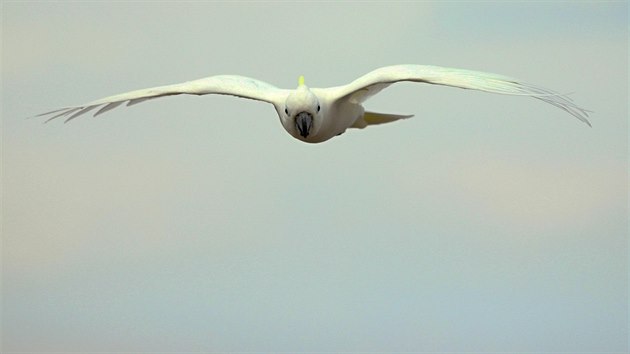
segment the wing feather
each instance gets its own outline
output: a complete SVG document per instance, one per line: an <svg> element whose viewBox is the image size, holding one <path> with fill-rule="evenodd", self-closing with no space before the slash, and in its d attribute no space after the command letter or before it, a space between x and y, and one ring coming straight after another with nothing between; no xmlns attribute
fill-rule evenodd
<svg viewBox="0 0 630 354"><path fill-rule="evenodd" d="M156 87L132 91L107 97L77 106L71 106L37 115L38 116L55 115L49 118L45 122L58 118L70 116L65 120L67 122L96 108L101 107L93 116L96 116L111 110L126 102L128 107L151 99L168 96L183 94L197 95L216 94L229 95L271 103L275 105L280 105L288 94L288 90L283 90L262 81L246 77L234 75L219 75L177 84Z"/></svg>
<svg viewBox="0 0 630 354"><path fill-rule="evenodd" d="M46 123L56 118L66 116L76 111L81 109L81 107L75 107L77 108L73 108L58 110L54 111L55 113L61 111L63 112L57 114L52 117L47 119L45 122ZM48 112L50 113L45 113L48 114L53 112ZM41 114L44 115L46 114Z"/></svg>
<svg viewBox="0 0 630 354"><path fill-rule="evenodd" d="M354 103L360 104L387 87L396 82L407 81L449 86L482 91L500 94L529 96L543 101L564 110L590 126L588 115L589 111L578 106L564 95L539 87L521 82L513 78L495 74L469 70L423 65L397 65L377 69L355 80L347 85L331 88L331 93L339 100L349 100Z"/></svg>
<svg viewBox="0 0 630 354"><path fill-rule="evenodd" d="M99 115L117 107L123 103L125 101L118 101L120 102L115 102L107 104L97 111L94 115L95 117Z"/></svg>

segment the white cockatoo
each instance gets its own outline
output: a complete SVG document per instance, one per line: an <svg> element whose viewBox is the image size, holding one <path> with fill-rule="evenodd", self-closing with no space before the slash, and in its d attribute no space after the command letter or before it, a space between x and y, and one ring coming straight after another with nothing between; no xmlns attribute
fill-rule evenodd
<svg viewBox="0 0 630 354"><path fill-rule="evenodd" d="M407 81L450 86L502 94L529 96L543 101L565 110L589 126L588 111L576 105L565 96L546 89L524 83L512 78L484 72L424 65L397 65L379 68L360 77L347 85L325 88L310 88L306 86L303 77L299 78L297 88L293 90L281 89L267 83L247 77L232 75L219 75L181 83L138 90L111 96L80 105L72 106L38 115L53 115L47 121L65 116L67 122L87 112L100 107L94 116L104 113L126 102L128 106L159 97L183 94L199 95L214 94L232 95L239 97L267 102L273 105L285 130L296 139L310 143L321 143L341 134L349 128L364 128L371 125L387 123L413 116L407 115L388 114L365 111L362 103L385 88L396 82Z"/></svg>

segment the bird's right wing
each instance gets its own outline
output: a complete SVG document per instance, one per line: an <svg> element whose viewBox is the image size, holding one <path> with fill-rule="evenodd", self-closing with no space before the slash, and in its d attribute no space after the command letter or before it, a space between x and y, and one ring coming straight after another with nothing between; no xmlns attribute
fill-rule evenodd
<svg viewBox="0 0 630 354"><path fill-rule="evenodd" d="M37 116L53 115L46 122L59 117L66 117L66 122L96 108L101 107L94 115L95 116L115 108L126 102L128 106L160 97L183 94L199 95L214 94L231 95L239 97L267 102L276 105L282 105L290 90L283 90L264 82L247 77L232 75L220 75L176 84L156 87L132 91L111 96L80 105L68 107L40 114Z"/></svg>
<svg viewBox="0 0 630 354"><path fill-rule="evenodd" d="M565 96L543 88L523 83L518 80L500 75L476 71L425 65L396 65L377 69L362 76L347 85L326 89L327 93L335 100L347 100L351 102L360 104L385 88L396 82L407 81L449 86L501 94L530 96L560 108L571 114L590 126L588 119L588 111L578 106Z"/></svg>

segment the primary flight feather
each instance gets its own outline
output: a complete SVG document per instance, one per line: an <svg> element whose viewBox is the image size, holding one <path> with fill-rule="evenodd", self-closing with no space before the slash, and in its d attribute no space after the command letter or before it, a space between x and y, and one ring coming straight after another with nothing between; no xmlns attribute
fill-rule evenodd
<svg viewBox="0 0 630 354"><path fill-rule="evenodd" d="M395 82L407 81L450 86L502 94L529 96L561 108L590 126L588 119L588 111L576 105L565 96L543 88L523 83L515 79L490 73L425 65L396 65L377 69L361 77L346 85L327 88L309 88L304 83L304 78L300 77L297 88L293 90L281 89L269 84L255 79L233 75L221 75L175 84L133 91L107 97L81 105L68 107L38 115L51 117L45 121L64 117L66 122L98 107L94 117L115 108L126 102L128 106L159 97L183 94L199 95L214 94L231 95L266 102L273 104L286 131L298 140L311 143L319 143L341 134L348 128L363 128L369 125L386 123L412 116L366 112L361 104L369 98Z"/></svg>

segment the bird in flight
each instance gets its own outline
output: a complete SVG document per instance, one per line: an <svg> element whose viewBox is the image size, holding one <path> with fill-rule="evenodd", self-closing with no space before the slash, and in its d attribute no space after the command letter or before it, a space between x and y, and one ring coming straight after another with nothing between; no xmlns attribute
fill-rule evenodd
<svg viewBox="0 0 630 354"><path fill-rule="evenodd" d="M273 105L285 130L296 139L309 143L318 143L326 141L345 132L349 128L364 128L368 126L387 123L413 116L371 112L364 109L363 102L392 84L398 82L406 81L449 86L501 94L529 96L553 105L564 110L590 126L588 119L588 111L578 106L565 96L543 88L523 83L515 79L495 74L460 69L423 65L395 65L376 69L345 85L326 88L310 88L305 85L304 77L300 75L297 88L293 90L281 89L267 83L251 78L234 75L218 75L182 83L132 91L96 100L82 105L72 106L44 113L37 116L51 116L46 122L58 118L65 118L67 122L87 112L100 107L93 115L96 116L115 108L126 102L128 106L159 97L183 94L196 95L216 94L229 95L266 102Z"/></svg>

